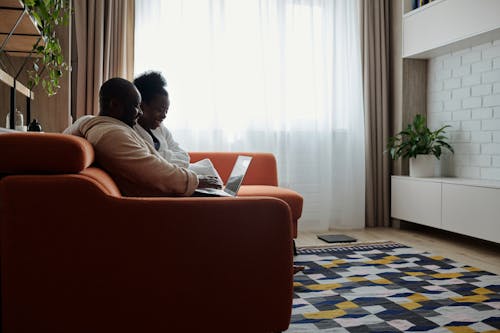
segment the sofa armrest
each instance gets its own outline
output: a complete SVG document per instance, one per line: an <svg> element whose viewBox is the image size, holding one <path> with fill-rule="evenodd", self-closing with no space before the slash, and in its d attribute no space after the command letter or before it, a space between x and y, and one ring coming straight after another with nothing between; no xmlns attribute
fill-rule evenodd
<svg viewBox="0 0 500 333"><path fill-rule="evenodd" d="M229 175L238 156L240 155L253 156L252 160L242 185L263 185L278 186L277 165L276 160L274 155L270 153L240 152L190 152L191 163L195 162L208 157L211 160L224 182L228 179Z"/></svg>
<svg viewBox="0 0 500 333"><path fill-rule="evenodd" d="M132 332L207 331L215 329L219 332L231 331L246 332L281 331L286 329L290 318L292 295L292 270L291 217L288 205L277 198L121 198L107 195L83 176L12 176L1 179L2 265L3 326L5 332ZM27 205L32 213L25 213Z"/></svg>

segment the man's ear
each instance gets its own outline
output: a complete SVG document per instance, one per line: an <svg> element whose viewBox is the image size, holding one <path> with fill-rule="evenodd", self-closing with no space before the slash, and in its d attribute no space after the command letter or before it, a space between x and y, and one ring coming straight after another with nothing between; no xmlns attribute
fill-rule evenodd
<svg viewBox="0 0 500 333"><path fill-rule="evenodd" d="M117 98L111 98L109 104L109 112L112 117L116 118L121 120L123 117L123 111L124 113L123 106L123 102L121 101Z"/></svg>
<svg viewBox="0 0 500 333"><path fill-rule="evenodd" d="M121 101L115 98L111 98L109 105L110 109L114 111L119 110L121 106Z"/></svg>

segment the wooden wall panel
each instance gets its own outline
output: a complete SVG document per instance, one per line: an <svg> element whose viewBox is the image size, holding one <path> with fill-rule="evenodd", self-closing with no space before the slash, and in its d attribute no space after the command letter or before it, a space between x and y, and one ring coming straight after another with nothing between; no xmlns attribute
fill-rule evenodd
<svg viewBox="0 0 500 333"><path fill-rule="evenodd" d="M403 86L403 77L402 70L403 66L402 59L402 1L391 1L391 27L390 31L391 57L390 67L391 75L391 110L390 114L391 128L391 135L402 130L403 116L402 98L403 94L402 90ZM397 160L392 162L392 174L401 175L402 169L402 160Z"/></svg>
<svg viewBox="0 0 500 333"><path fill-rule="evenodd" d="M427 115L427 60L423 59L403 59L402 94L402 127L406 127L413 119L416 114ZM407 160L403 160L401 166L401 174L408 175L409 169L409 164Z"/></svg>
<svg viewBox="0 0 500 333"><path fill-rule="evenodd" d="M70 114L71 98L71 72L68 71L64 73L59 83L61 87L58 91L56 95L49 97L47 95L42 89L41 85L35 88L36 97L33 103L32 112L32 118L36 118L41 124L45 132L62 132L71 122ZM71 54L71 44L70 35L71 23L67 26L59 27L58 32L60 39L61 46L63 50L66 63L70 64Z"/></svg>

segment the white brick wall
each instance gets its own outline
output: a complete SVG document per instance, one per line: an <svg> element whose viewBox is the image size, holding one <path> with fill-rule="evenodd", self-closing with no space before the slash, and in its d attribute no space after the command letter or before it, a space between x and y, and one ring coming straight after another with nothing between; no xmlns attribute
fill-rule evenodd
<svg viewBox="0 0 500 333"><path fill-rule="evenodd" d="M444 125L452 125L446 132L450 142L455 149L455 154L451 156L443 156L443 170L446 175L471 178L492 179L500 180L500 40L496 40L452 53L429 59L428 74L428 98L427 113L429 126L435 129Z"/></svg>

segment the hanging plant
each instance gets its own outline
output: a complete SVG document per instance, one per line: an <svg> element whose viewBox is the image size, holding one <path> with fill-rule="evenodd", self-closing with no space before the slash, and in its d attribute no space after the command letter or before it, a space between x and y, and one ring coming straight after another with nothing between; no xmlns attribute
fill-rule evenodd
<svg viewBox="0 0 500 333"><path fill-rule="evenodd" d="M49 96L55 95L60 87L59 80L65 71L69 70L69 66L64 62L64 58L60 44L56 32L56 28L59 24L68 25L70 14L70 0L23 0L28 13L34 18L41 32L42 38L44 42L43 45L34 45L34 52L38 55L33 62L33 70L28 70L29 78L28 85L31 89L41 83L43 88Z"/></svg>

